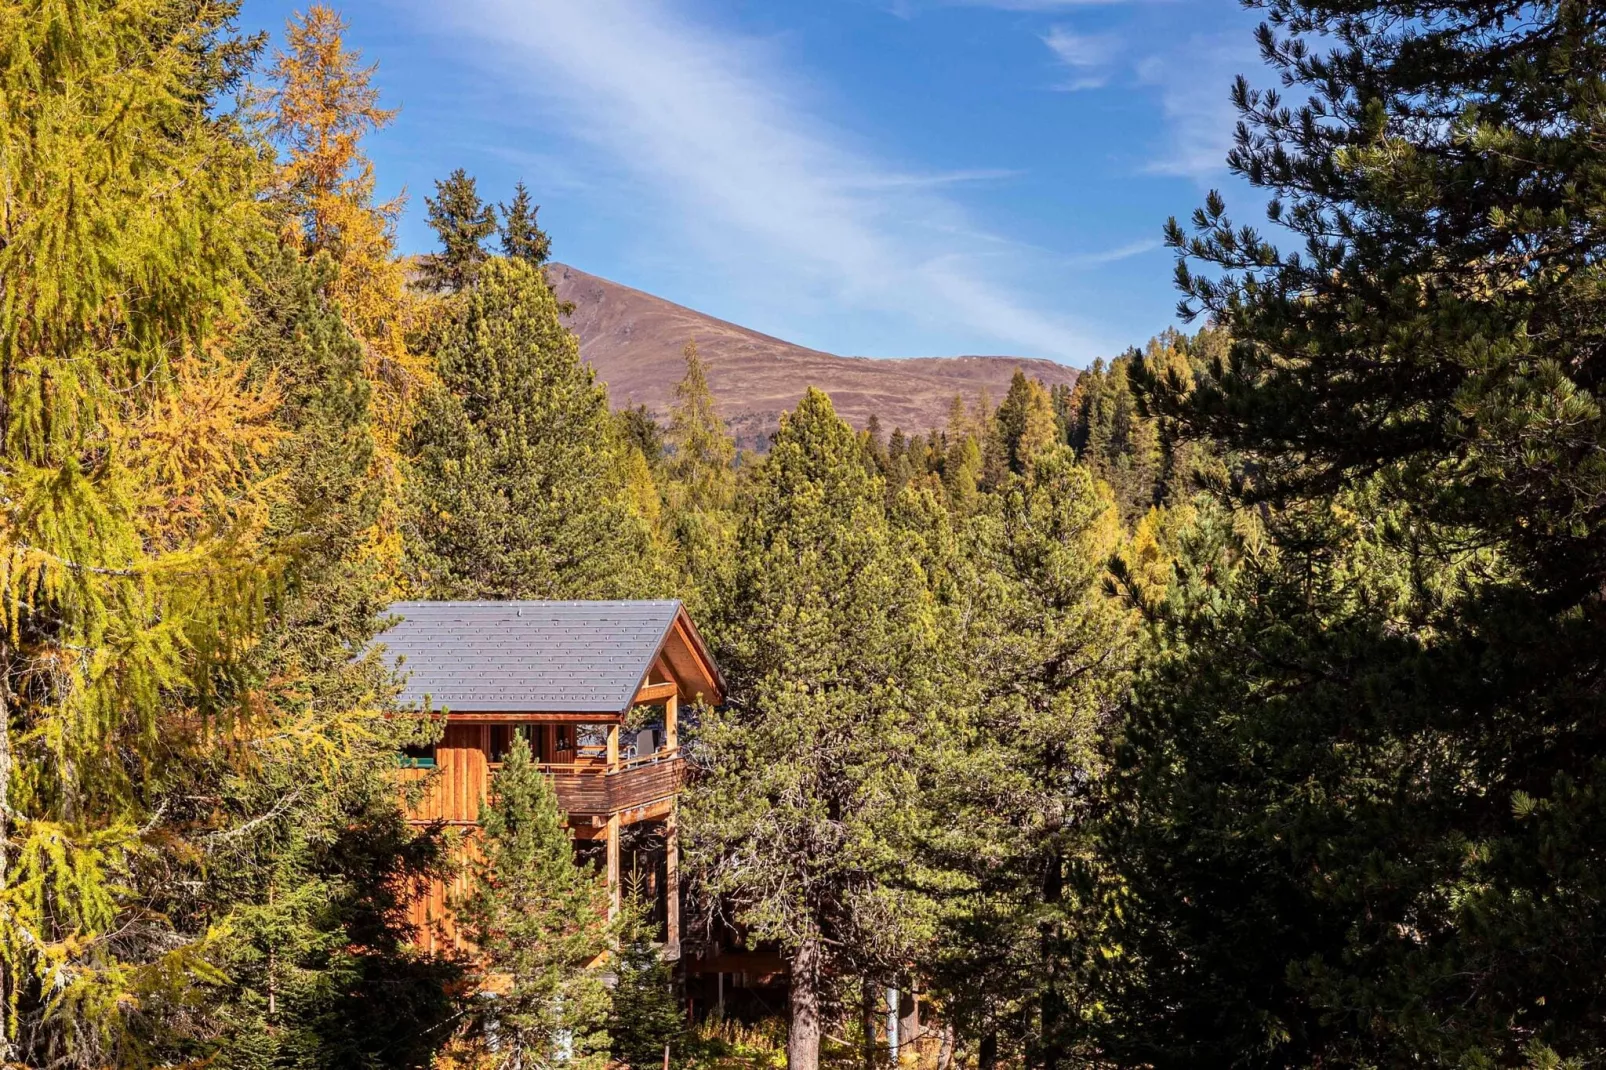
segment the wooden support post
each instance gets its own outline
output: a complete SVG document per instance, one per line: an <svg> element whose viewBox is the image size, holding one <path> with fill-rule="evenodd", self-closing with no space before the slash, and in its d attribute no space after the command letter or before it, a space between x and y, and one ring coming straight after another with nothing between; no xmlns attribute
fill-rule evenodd
<svg viewBox="0 0 1606 1070"><path fill-rule="evenodd" d="M680 891L678 871L678 800L672 804L671 811L665 823L666 893L666 957L672 960L679 958L680 935Z"/></svg>
<svg viewBox="0 0 1606 1070"><path fill-rule="evenodd" d="M673 695L666 699L664 709L664 721L665 739L664 744L667 749L672 749L678 746L678 696Z"/></svg>
<svg viewBox="0 0 1606 1070"><path fill-rule="evenodd" d="M608 726L606 745L606 760L607 766L610 771L618 767L620 750L619 745L620 727L617 723Z"/></svg>
<svg viewBox="0 0 1606 1070"><path fill-rule="evenodd" d="M622 902L620 844L621 823L619 815L615 814L609 817L607 826L606 855L607 880L610 899L610 920L619 914Z"/></svg>

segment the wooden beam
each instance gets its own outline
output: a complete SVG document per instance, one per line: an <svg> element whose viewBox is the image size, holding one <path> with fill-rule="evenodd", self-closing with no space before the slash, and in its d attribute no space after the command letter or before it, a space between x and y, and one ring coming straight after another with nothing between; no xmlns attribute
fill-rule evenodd
<svg viewBox="0 0 1606 1070"><path fill-rule="evenodd" d="M622 889L621 884L620 835L621 826L618 815L609 818L606 845L606 857L607 879L610 900L609 915L610 921L620 913Z"/></svg>
<svg viewBox="0 0 1606 1070"><path fill-rule="evenodd" d="M609 725L606 740L606 765L609 770L617 769L619 762L619 724Z"/></svg>
<svg viewBox="0 0 1606 1070"><path fill-rule="evenodd" d="M666 943L670 958L679 959L680 931L680 894L678 864L678 815L673 808L665 823L666 879L666 906L667 912Z"/></svg>
<svg viewBox="0 0 1606 1070"><path fill-rule="evenodd" d="M619 711L605 712L484 712L451 713L446 716L448 724L477 724L530 723L548 725L579 724L600 724L621 721Z"/></svg>
<svg viewBox="0 0 1606 1070"><path fill-rule="evenodd" d="M678 695L668 697L665 703L664 724L665 736L664 745L666 749L673 749L678 747Z"/></svg>
<svg viewBox="0 0 1606 1070"><path fill-rule="evenodd" d="M678 696L679 690L678 685L673 682L647 684L641 687L634 699L634 704L645 704L661 702L674 699Z"/></svg>

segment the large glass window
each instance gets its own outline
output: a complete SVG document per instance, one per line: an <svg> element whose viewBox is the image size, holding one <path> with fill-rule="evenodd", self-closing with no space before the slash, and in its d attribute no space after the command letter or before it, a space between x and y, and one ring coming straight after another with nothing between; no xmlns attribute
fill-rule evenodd
<svg viewBox="0 0 1606 1070"><path fill-rule="evenodd" d="M489 760L493 763L502 763L516 738L524 739L535 762L547 761L544 751L544 726L529 724L498 724L490 726L490 739Z"/></svg>

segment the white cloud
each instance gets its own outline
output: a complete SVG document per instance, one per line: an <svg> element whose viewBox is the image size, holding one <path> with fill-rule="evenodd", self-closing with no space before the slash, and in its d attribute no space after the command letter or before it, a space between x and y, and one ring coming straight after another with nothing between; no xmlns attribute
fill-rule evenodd
<svg viewBox="0 0 1606 1070"><path fill-rule="evenodd" d="M1064 65L1071 69L1072 78L1060 87L1071 91L1103 87L1108 81L1112 67L1121 49L1120 39L1113 34L1079 34L1063 26L1055 26L1041 39Z"/></svg>
<svg viewBox="0 0 1606 1070"><path fill-rule="evenodd" d="M1139 82L1156 90L1166 126L1166 145L1145 169L1150 173L1204 179L1226 172L1225 158L1232 145L1238 115L1230 100L1230 88L1235 75L1261 70L1257 47L1247 34L1196 36L1162 55L1150 55L1137 63L1135 70Z"/></svg>
<svg viewBox="0 0 1606 1070"><path fill-rule="evenodd" d="M665 0L467 0L436 6L419 6L504 63L507 89L557 117L572 135L590 144L687 222L687 233L748 279L762 279L777 294L820 295L914 323L949 324L956 332L1040 355L1080 361L1106 348L1073 323L1029 304L1007 281L1037 266L1020 261L1025 253L964 235L973 228L958 205L941 193L951 183L1004 177L1007 172L981 171L919 176L889 165L813 115L807 89L787 81L785 66L766 43L721 32L677 16Z"/></svg>
<svg viewBox="0 0 1606 1070"><path fill-rule="evenodd" d="M1068 262L1078 267L1096 267L1128 259L1160 248L1161 242L1157 239L1145 239L1128 243L1112 249L1083 254L1075 254L1067 258Z"/></svg>

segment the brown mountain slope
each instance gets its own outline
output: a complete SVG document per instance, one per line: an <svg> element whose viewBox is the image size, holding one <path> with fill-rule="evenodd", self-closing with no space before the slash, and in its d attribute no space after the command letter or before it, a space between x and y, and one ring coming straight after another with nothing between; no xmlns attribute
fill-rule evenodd
<svg viewBox="0 0 1606 1070"><path fill-rule="evenodd" d="M790 344L558 263L547 268L558 297L575 305L568 322L580 340L581 353L607 385L614 405L642 404L659 416L666 412L683 369L681 350L694 338L707 365L710 387L742 445L754 446L775 427L780 412L792 408L809 385L828 392L841 416L860 428L875 414L886 430L922 431L945 425L952 398L961 393L969 404L984 389L998 402L1017 367L1050 386L1075 383L1077 370L1050 361L996 356L890 359L843 357Z"/></svg>

